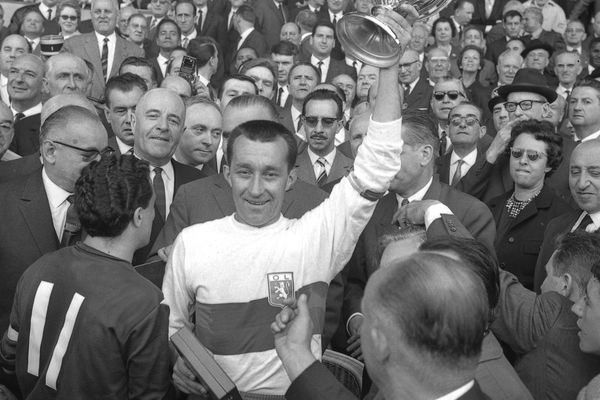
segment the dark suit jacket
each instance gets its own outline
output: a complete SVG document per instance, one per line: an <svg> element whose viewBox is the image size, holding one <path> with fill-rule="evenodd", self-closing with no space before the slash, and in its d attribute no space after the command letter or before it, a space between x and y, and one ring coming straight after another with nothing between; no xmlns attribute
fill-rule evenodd
<svg viewBox="0 0 600 400"><path fill-rule="evenodd" d="M600 371L600 356L582 353L579 347L577 316L570 310L574 303L554 291L538 295L522 286L512 274L501 270L500 275L500 300L496 311L497 315L491 330L521 356L515 365L515 369L535 399L575 399L579 390Z"/></svg>
<svg viewBox="0 0 600 400"><path fill-rule="evenodd" d="M474 12L471 20L471 24L479 26L481 29L488 25L494 26L498 21L502 20L502 14L504 6L508 0L495 0L492 9L490 16L486 18L485 7L485 1L477 1L473 2L475 7L474 8Z"/></svg>
<svg viewBox="0 0 600 400"><path fill-rule="evenodd" d="M552 46L554 55L566 48L566 45L563 38L561 34L557 33L558 32L542 30L538 38L539 40ZM525 36L522 39L526 47L531 40L532 40L531 36Z"/></svg>
<svg viewBox="0 0 600 400"><path fill-rule="evenodd" d="M157 87L161 87L160 86L164 78L162 71L158 63L158 61L156 57L152 57L149 61L150 61L152 68L154 71L156 78L157 83Z"/></svg>
<svg viewBox="0 0 600 400"><path fill-rule="evenodd" d="M34 114L17 121L14 126L15 135L9 149L22 156L33 154L39 151L39 134L40 130L41 114Z"/></svg>
<svg viewBox="0 0 600 400"><path fill-rule="evenodd" d="M298 59L303 60L310 60L310 59L312 52L312 47L310 43L311 35L308 35L302 40L300 44L299 49Z"/></svg>
<svg viewBox="0 0 600 400"><path fill-rule="evenodd" d="M246 38L240 47L240 48L247 47L253 48L257 53L258 57L268 57L270 53L270 48L269 48L265 38L260 32L255 29L255 30L250 33ZM238 49L234 48L234 52Z"/></svg>
<svg viewBox="0 0 600 400"><path fill-rule="evenodd" d="M92 81L91 96L97 99L103 99L104 95L105 81L102 72L102 68L100 51L95 33L84 34L72 37L66 40L64 45L63 50L74 54L92 63L94 67L94 72ZM141 48L134 44L121 38L117 34L115 52L110 77L118 75L118 71L121 64L127 57L132 56L144 57L144 52Z"/></svg>
<svg viewBox="0 0 600 400"><path fill-rule="evenodd" d="M499 55L505 51L507 42L506 36L502 36L502 37L488 44L486 53L485 58L491 61L495 65L497 65Z"/></svg>
<svg viewBox="0 0 600 400"><path fill-rule="evenodd" d="M0 162L0 183L3 182L9 181L18 177L22 177L31 174L42 166L39 153L35 153L24 157L10 161Z"/></svg>
<svg viewBox="0 0 600 400"><path fill-rule="evenodd" d="M171 160L174 170L174 199L177 194L179 188L183 185L206 176L201 170L182 164L174 160ZM155 217L153 221L149 244L135 252L132 264L137 265L145 262L151 254L150 251L153 247L154 243L162 229L165 222L162 216L155 207Z"/></svg>
<svg viewBox="0 0 600 400"><path fill-rule="evenodd" d="M0 217L3 222L4 229L0 229L0 263L2 271L2 279L0 285L0 330L5 332L8 327L11 308L18 280L26 269L42 255L55 250L59 248L59 240L54 229L51 213L42 179L42 169L38 168L34 172L7 182L0 183Z"/></svg>
<svg viewBox="0 0 600 400"><path fill-rule="evenodd" d="M328 72L327 70L326 82L331 82L333 78L341 74L346 74L350 76L355 80L357 79L356 70L348 65L343 61L335 59L336 58L331 57Z"/></svg>
<svg viewBox="0 0 600 400"><path fill-rule="evenodd" d="M217 42L221 47L224 42L226 37L226 22L225 18L227 18L228 14L219 14L209 8L205 19L203 24L202 29L197 29L198 36L207 36L211 37L217 41Z"/></svg>
<svg viewBox="0 0 600 400"><path fill-rule="evenodd" d="M425 77L420 76L418 81L413 90L408 93L408 97L405 92L404 103L403 108L409 110L427 111L430 106L430 102L433 90L433 88Z"/></svg>
<svg viewBox="0 0 600 400"><path fill-rule="evenodd" d="M439 178L440 182L450 185L452 177L450 177L450 166L452 151L448 151L447 153L437 159L436 165ZM480 168L483 163L485 163L485 150L482 150L482 148L478 148L475 164L471 167L469 171L474 168ZM467 172L454 186L455 188L463 192L467 192L464 190L465 180L468 175ZM489 146L489 142L487 145Z"/></svg>
<svg viewBox="0 0 600 400"><path fill-rule="evenodd" d="M281 28L285 22L280 12L275 5L273 0L253 0L252 3L256 16L255 27L264 35L269 50L274 45L280 42L280 34ZM281 9L285 16L287 21L291 21L287 8L281 1Z"/></svg>
<svg viewBox="0 0 600 400"><path fill-rule="evenodd" d="M338 381L324 365L316 361L299 375L291 384L284 397L288 400L354 400L359 400ZM457 398L461 400L490 400L481 390L476 381L474 385L467 393Z"/></svg>
<svg viewBox="0 0 600 400"><path fill-rule="evenodd" d="M351 171L353 164L353 160L344 155L336 149L336 154L329 173L327 177L326 183L336 181L347 175ZM297 174L298 178L310 184L315 185L317 177L315 175L314 169L307 151L304 151L297 156L296 165Z"/></svg>
<svg viewBox="0 0 600 400"><path fill-rule="evenodd" d="M379 267L378 244L382 231L391 225L393 214L398 210L398 203L395 193L390 192L379 201L369 222L360 237L348 266L348 282L345 294L344 316L346 320L354 313L361 310L360 302L368 279ZM445 204L453 213L456 219L460 221L476 239L480 241L492 252L496 230L492 215L486 205L476 199L457 190L441 182L434 176L431 186L423 198L437 200Z"/></svg>
<svg viewBox="0 0 600 400"><path fill-rule="evenodd" d="M539 293L540 291L541 285L546 277L546 273L545 266L552 255L556 247L555 243L557 238L562 234L569 232L574 226L582 212L581 210L572 210L551 220L548 224L545 230L541 247L536 264L534 279L534 290Z"/></svg>
<svg viewBox="0 0 600 400"><path fill-rule="evenodd" d="M572 210L568 204L558 197L550 187L544 186L540 194L525 207L515 219L511 219L510 227L504 232L498 232L495 244L495 248L500 267L516 275L520 282L527 288L532 291L535 265L542 244L544 230L549 222L556 217ZM490 209L498 227L505 208L505 204L512 194L512 190L489 201Z"/></svg>

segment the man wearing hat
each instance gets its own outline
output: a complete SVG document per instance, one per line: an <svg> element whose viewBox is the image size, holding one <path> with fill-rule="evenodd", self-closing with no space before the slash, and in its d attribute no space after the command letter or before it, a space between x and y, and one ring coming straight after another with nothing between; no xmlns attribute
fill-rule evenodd
<svg viewBox="0 0 600 400"><path fill-rule="evenodd" d="M486 152L486 162L479 168L472 168L465 177L465 182L470 184L465 186L465 192L481 199L485 202L510 190L513 186L513 182L509 172L509 156L506 152L506 147L510 139L510 132L514 124L519 121L532 119L539 120L552 120L553 114L550 104L556 101L558 94L548 86L544 77L537 70L530 68L523 68L517 72L512 84L497 88L498 95L507 101L503 104L509 115L509 123L499 130ZM563 161L556 171L547 179L547 183L556 190L563 199L570 202L571 198L568 183L568 168L570 155L574 146L573 140L565 139L563 143Z"/></svg>
<svg viewBox="0 0 600 400"><path fill-rule="evenodd" d="M526 68L530 68L539 71L543 76L546 82L546 85L550 87L556 87L558 84L558 79L554 76L549 74L548 69L550 62L550 58L553 52L553 47L549 44L538 39L536 39L528 42L525 49L521 54L524 60L524 64Z"/></svg>

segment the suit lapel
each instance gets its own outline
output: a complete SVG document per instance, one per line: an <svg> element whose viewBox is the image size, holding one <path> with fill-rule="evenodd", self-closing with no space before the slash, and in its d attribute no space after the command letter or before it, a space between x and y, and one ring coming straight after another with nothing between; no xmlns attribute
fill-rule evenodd
<svg viewBox="0 0 600 400"><path fill-rule="evenodd" d="M331 167L330 172L327 177L327 183L334 181L341 178L347 174L349 169L352 164L348 165L348 159L344 156L336 149L335 151L336 153Z"/></svg>
<svg viewBox="0 0 600 400"><path fill-rule="evenodd" d="M90 58L90 60L95 67L102 65L100 56L100 52L96 38L95 33L90 33L88 37L86 38L85 43L86 43L85 47L85 51Z"/></svg>
<svg viewBox="0 0 600 400"><path fill-rule="evenodd" d="M118 71L121 63L126 57L125 42L117 36L115 44L115 51L112 64L110 76L114 76L118 75Z"/></svg>
<svg viewBox="0 0 600 400"><path fill-rule="evenodd" d="M311 184L316 185L316 179L313 167L312 166L307 152L306 150L298 155L297 159L298 173L298 177L306 182Z"/></svg>
<svg viewBox="0 0 600 400"><path fill-rule="evenodd" d="M235 204L233 204L232 192L228 182L224 178L223 174L219 174L219 179L214 182L215 190L212 190L212 194L215 200L215 202L220 210L223 216L230 215L229 210L233 208L235 211ZM225 206L227 205L231 206L228 208Z"/></svg>
<svg viewBox="0 0 600 400"><path fill-rule="evenodd" d="M54 229L51 213L46 192L42 180L41 169L37 169L34 173L30 175L25 184L20 200L20 208L22 215L41 254L56 250L59 245L58 238Z"/></svg>

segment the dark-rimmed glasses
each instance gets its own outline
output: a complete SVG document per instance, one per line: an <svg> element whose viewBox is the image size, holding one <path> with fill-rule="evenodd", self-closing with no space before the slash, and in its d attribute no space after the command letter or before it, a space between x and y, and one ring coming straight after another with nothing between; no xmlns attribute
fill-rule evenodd
<svg viewBox="0 0 600 400"><path fill-rule="evenodd" d="M438 101L442 101L446 95L451 100L457 100L459 96L463 96L464 98L464 95L458 91L449 91L445 92L437 91L439 92L434 92L433 95L434 99Z"/></svg>
<svg viewBox="0 0 600 400"><path fill-rule="evenodd" d="M69 20L71 21L75 21L79 18L77 16L61 15L60 14L60 18L65 21Z"/></svg>
<svg viewBox="0 0 600 400"><path fill-rule="evenodd" d="M329 117L322 117L307 116L303 116L303 119L305 123L308 127L312 128L316 127L319 122L320 120L322 125L322 126L327 129L332 127L338 120L337 118Z"/></svg>
<svg viewBox="0 0 600 400"><path fill-rule="evenodd" d="M107 146L107 147L101 150L93 148L83 148L79 147L60 141L53 139L45 139L49 142L54 144L58 144L77 151L82 155L83 160L87 162L95 160L99 156L112 153L115 151L111 147Z"/></svg>
<svg viewBox="0 0 600 400"><path fill-rule="evenodd" d="M539 103L543 104L547 102L545 101L533 100L523 100L523 101L516 103L518 102L505 102L504 105L505 109L509 112L515 112L518 105L521 110L525 111L529 110L533 107L533 103Z"/></svg>
<svg viewBox="0 0 600 400"><path fill-rule="evenodd" d="M526 155L528 160L532 162L538 161L537 160L547 156L545 153L532 150L529 150L517 148L512 147L511 149L510 147L510 153L512 157L519 160L522 158L524 154Z"/></svg>
<svg viewBox="0 0 600 400"><path fill-rule="evenodd" d="M479 119L473 116L454 116L450 118L449 122L454 126L460 126L460 124L464 121L467 126L473 126L480 123Z"/></svg>

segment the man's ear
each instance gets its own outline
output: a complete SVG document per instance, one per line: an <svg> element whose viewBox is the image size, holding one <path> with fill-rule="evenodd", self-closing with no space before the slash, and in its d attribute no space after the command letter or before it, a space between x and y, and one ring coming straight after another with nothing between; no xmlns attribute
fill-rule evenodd
<svg viewBox="0 0 600 400"><path fill-rule="evenodd" d="M49 87L49 83L47 78L45 77L43 77L42 80L42 93L49 94L50 94Z"/></svg>
<svg viewBox="0 0 600 400"><path fill-rule="evenodd" d="M290 190L295 183L297 179L297 170L295 166L289 173L288 176L285 189L286 191Z"/></svg>
<svg viewBox="0 0 600 400"><path fill-rule="evenodd" d="M423 158L423 159L421 163L421 166L425 166L430 164L433 160L435 156L434 153L433 147L430 145L422 145L420 151Z"/></svg>
<svg viewBox="0 0 600 400"><path fill-rule="evenodd" d="M230 187L232 186L230 173L231 173L229 165L225 164L224 166L223 164L223 173L224 177L230 186Z"/></svg>
<svg viewBox="0 0 600 400"><path fill-rule="evenodd" d="M547 102L542 105L542 116L544 119L548 119L552 118L553 114L553 112L548 102Z"/></svg>
<svg viewBox="0 0 600 400"><path fill-rule="evenodd" d="M382 331L376 326L372 326L367 333L367 334L371 336L372 343L374 343L374 355L380 364L384 364L391 356L390 345L386 337Z"/></svg>
<svg viewBox="0 0 600 400"><path fill-rule="evenodd" d="M566 273L561 276L561 281L560 294L569 299L573 296L579 294L577 285L573 278L569 273Z"/></svg>
<svg viewBox="0 0 600 400"><path fill-rule="evenodd" d="M40 147L40 152L44 161L44 163L53 164L55 163L56 159L55 153L56 149L55 145L52 142L48 141L43 141L43 142Z"/></svg>
<svg viewBox="0 0 600 400"><path fill-rule="evenodd" d="M480 126L480 133L479 137L480 139L484 137L485 136L487 131L487 127L485 126Z"/></svg>

